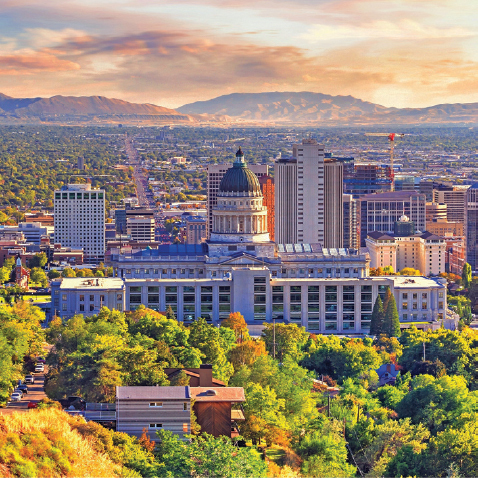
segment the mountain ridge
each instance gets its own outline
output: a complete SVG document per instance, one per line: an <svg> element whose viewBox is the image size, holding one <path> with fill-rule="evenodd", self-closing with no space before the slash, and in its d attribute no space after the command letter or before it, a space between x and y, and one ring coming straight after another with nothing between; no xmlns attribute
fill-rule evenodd
<svg viewBox="0 0 478 478"><path fill-rule="evenodd" d="M346 124L401 123L405 124L424 123L432 124L453 123L478 123L478 103L439 104L422 108L405 108L387 107L359 99L352 96L335 96L312 92L266 92L262 93L234 93L217 97L209 100L190 103L177 108L177 111L186 114L197 114L220 115L228 116L233 120L253 121L298 122L319 122L329 124Z"/></svg>
<svg viewBox="0 0 478 478"><path fill-rule="evenodd" d="M141 104L128 102L123 100L101 96L67 96L57 95L47 98L38 97L32 98L14 98L0 93L0 116L18 118L53 117L78 117L93 116L108 117L119 116L123 117L134 116L154 117L167 120L190 122L196 122L195 118L189 115L180 113L173 109L147 103Z"/></svg>

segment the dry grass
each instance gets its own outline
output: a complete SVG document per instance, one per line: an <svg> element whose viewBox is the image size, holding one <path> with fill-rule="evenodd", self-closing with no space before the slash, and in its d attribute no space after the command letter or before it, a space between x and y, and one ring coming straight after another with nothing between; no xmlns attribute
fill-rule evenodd
<svg viewBox="0 0 478 478"><path fill-rule="evenodd" d="M104 455L100 454L93 449L92 444L69 426L70 417L62 411L53 409L35 410L25 414L15 413L6 417L0 417L0 470L1 476L9 476L74 477L90 477L105 478L121 476L121 469Z"/></svg>

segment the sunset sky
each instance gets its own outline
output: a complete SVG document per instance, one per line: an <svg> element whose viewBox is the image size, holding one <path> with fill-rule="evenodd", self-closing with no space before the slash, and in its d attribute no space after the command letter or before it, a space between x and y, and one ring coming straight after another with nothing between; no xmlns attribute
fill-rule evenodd
<svg viewBox="0 0 478 478"><path fill-rule="evenodd" d="M312 91L335 95L350 95L387 106L406 107L422 107L441 103L478 102L478 0L170 0L0 0L0 92L15 97L66 95L101 95L137 102L146 102L171 107L235 92L290 91Z"/></svg>

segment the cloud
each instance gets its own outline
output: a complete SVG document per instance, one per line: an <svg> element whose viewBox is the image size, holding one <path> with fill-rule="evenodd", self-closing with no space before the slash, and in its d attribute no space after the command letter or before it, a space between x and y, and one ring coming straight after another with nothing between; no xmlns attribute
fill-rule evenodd
<svg viewBox="0 0 478 478"><path fill-rule="evenodd" d="M46 51L40 51L36 52L12 54L8 55L0 55L0 75L16 75L33 74L42 71L55 71L59 72L79 69L80 65L70 61L61 59L53 54Z"/></svg>

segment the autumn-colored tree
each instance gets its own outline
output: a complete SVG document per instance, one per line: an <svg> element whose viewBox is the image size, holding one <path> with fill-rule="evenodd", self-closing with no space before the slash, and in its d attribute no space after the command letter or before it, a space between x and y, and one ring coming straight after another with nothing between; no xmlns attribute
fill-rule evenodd
<svg viewBox="0 0 478 478"><path fill-rule="evenodd" d="M234 367L234 370L238 370L242 365L251 366L256 360L256 359L262 355L266 355L267 353L265 346L265 343L261 340L249 340L245 342L240 344L235 347L229 352L229 356L230 360Z"/></svg>
<svg viewBox="0 0 478 478"><path fill-rule="evenodd" d="M139 441L139 444L149 452L152 453L155 447L155 442L150 439L148 434L148 430L145 426L142 431L142 434L138 441Z"/></svg>
<svg viewBox="0 0 478 478"><path fill-rule="evenodd" d="M248 328L243 316L240 312L232 312L227 319L226 319L221 323L221 327L225 327L229 328L233 330L236 336L236 342L239 344L250 339Z"/></svg>

